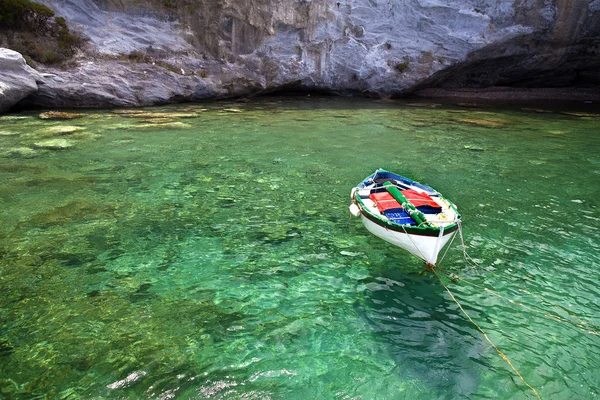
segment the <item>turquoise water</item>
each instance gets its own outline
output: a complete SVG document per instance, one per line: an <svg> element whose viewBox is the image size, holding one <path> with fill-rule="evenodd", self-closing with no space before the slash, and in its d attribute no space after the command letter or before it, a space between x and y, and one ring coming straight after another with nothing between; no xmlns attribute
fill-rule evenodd
<svg viewBox="0 0 600 400"><path fill-rule="evenodd" d="M419 260L369 234L358 220L348 218L349 189L380 166L437 188L458 205L463 217L467 252L480 264L476 272L465 260L458 240L453 243L441 267L467 281L443 279L460 303L544 399L594 399L600 390L599 240L600 116L452 107L415 107L403 103L325 98L264 98L245 103L218 103L152 108L139 112L88 111L83 117L66 121L40 120L35 112L0 117L0 373L0 398L237 399L457 399L536 398L454 304L434 274L425 273ZM515 301L511 303L482 288Z"/></svg>

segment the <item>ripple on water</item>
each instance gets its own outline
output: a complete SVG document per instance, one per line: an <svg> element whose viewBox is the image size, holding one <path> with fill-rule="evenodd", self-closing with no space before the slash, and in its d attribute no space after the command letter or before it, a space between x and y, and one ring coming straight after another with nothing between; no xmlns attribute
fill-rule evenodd
<svg viewBox="0 0 600 400"><path fill-rule="evenodd" d="M403 252L370 235L357 220L349 220L347 209L349 189L377 167L386 167L436 187L458 204L463 215L467 252L480 264L476 271L465 261L456 241L442 267L465 281L444 280L458 300L544 398L588 398L600 389L598 342L598 267L597 120L593 117L534 112L416 107L359 100L300 98L281 101L262 99L243 104L229 103L87 113L72 121L43 121L27 114L0 117L0 193L2 224L0 228L0 389L6 397L206 398L525 398L529 393L430 273L421 276L422 265ZM68 140L73 145L67 152L32 147L44 140Z"/></svg>

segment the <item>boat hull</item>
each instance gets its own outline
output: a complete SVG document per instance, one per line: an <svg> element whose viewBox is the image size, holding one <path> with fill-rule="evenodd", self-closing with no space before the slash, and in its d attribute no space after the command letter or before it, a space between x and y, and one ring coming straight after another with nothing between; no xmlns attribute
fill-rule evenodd
<svg viewBox="0 0 600 400"><path fill-rule="evenodd" d="M419 258L433 265L436 265L438 254L451 239L456 234L456 230L449 231L438 236L428 236L408 233L390 229L376 223L361 214L361 219L364 226L374 235L384 240L409 252Z"/></svg>

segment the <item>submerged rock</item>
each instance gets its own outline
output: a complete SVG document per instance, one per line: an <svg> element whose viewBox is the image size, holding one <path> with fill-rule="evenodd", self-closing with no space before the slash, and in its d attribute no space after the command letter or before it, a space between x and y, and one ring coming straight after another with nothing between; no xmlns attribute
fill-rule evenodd
<svg viewBox="0 0 600 400"><path fill-rule="evenodd" d="M401 125L385 125L386 127L387 128L395 130L405 131L409 131L411 130L409 127Z"/></svg>
<svg viewBox="0 0 600 400"><path fill-rule="evenodd" d="M598 113L579 112L563 111L562 114L579 117L600 117L600 114Z"/></svg>
<svg viewBox="0 0 600 400"><path fill-rule="evenodd" d="M131 115L142 114L146 112L146 111L141 110L129 109L118 109L116 110L112 110L111 112L115 114L126 115Z"/></svg>
<svg viewBox="0 0 600 400"><path fill-rule="evenodd" d="M32 118L27 116L11 115L6 115L1 117L0 118L0 122L3 121L22 121L27 120Z"/></svg>
<svg viewBox="0 0 600 400"><path fill-rule="evenodd" d="M136 127L137 126L131 123L117 123L119 124L115 124L104 126L103 126L102 130L106 131L111 130L124 130L131 129Z"/></svg>
<svg viewBox="0 0 600 400"><path fill-rule="evenodd" d="M21 222L23 225L46 226L54 226L75 221L80 221L92 218L97 218L101 216L111 215L114 211L115 207L111 205L102 205L84 201L73 201L61 206L55 207L51 209L32 216L29 220Z"/></svg>
<svg viewBox="0 0 600 400"><path fill-rule="evenodd" d="M65 120L83 117L86 114L54 111L50 111L48 112L44 112L39 114L39 118L47 120L47 119L58 120Z"/></svg>
<svg viewBox="0 0 600 400"><path fill-rule="evenodd" d="M153 112L147 111L131 112L131 110L127 110L129 111L119 113L126 117L135 118L160 119L159 118L165 119L184 118L193 118L197 117L197 113L187 112Z"/></svg>
<svg viewBox="0 0 600 400"><path fill-rule="evenodd" d="M5 151L5 154L10 157L15 157L30 158L34 157L38 155L37 151L28 147L16 147L14 148L10 148Z"/></svg>
<svg viewBox="0 0 600 400"><path fill-rule="evenodd" d="M464 145L464 149L469 150L475 152L483 152L484 150L484 148L476 146L470 145Z"/></svg>
<svg viewBox="0 0 600 400"><path fill-rule="evenodd" d="M431 108L436 108L441 106L443 104L437 103L408 103L405 105L412 107Z"/></svg>
<svg viewBox="0 0 600 400"><path fill-rule="evenodd" d="M191 127L191 125L186 123L180 122L167 122L165 123L161 122L159 123L147 123L128 127L131 128L153 128L178 129L187 128Z"/></svg>
<svg viewBox="0 0 600 400"><path fill-rule="evenodd" d="M73 142L69 140L65 139L50 139L52 140L47 140L39 142L33 144L38 148L52 150L65 150L69 148L73 147Z"/></svg>
<svg viewBox="0 0 600 400"><path fill-rule="evenodd" d="M554 111L542 109L529 107L522 107L521 110L523 111L539 113L551 113Z"/></svg>
<svg viewBox="0 0 600 400"><path fill-rule="evenodd" d="M85 131L81 132L76 132L72 134L68 135L69 139L82 140L95 140L99 139L103 136L99 134L96 134L92 133Z"/></svg>
<svg viewBox="0 0 600 400"><path fill-rule="evenodd" d="M38 134L43 135L68 135L76 132L85 130L85 127L76 126L62 125L60 126L54 126L45 128L37 131Z"/></svg>
<svg viewBox="0 0 600 400"><path fill-rule="evenodd" d="M499 121L489 120L485 119L469 118L463 118L461 119L457 119L457 122L465 123L473 125L477 125L480 126L493 128L502 127L506 125L506 123Z"/></svg>
<svg viewBox="0 0 600 400"><path fill-rule="evenodd" d="M168 123L177 122L176 120L169 118L148 118L146 119L140 119L136 121L139 124L163 124Z"/></svg>

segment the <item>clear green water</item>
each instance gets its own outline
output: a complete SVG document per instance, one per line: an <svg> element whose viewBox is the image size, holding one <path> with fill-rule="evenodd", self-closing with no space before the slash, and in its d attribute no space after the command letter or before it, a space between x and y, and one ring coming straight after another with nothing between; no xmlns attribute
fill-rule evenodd
<svg viewBox="0 0 600 400"><path fill-rule="evenodd" d="M0 118L0 398L239 399L459 399L534 398L529 391L463 315L432 274L420 275L423 265L406 253L370 235L357 219L349 220L348 205L350 188L380 166L433 186L460 206L469 254L481 263L479 275L464 261L458 241L453 244L441 267L527 306L514 305L466 283L445 281L462 304L544 399L596 399L600 390L599 282L600 117L497 110L411 107L400 103L322 98L269 99L242 103L221 103L147 109L149 113L181 112L187 115L127 115L95 111L70 121L42 121L33 113ZM71 148L61 151L36 148L34 143L57 138L70 141ZM61 134L53 126L77 126L85 129Z"/></svg>

